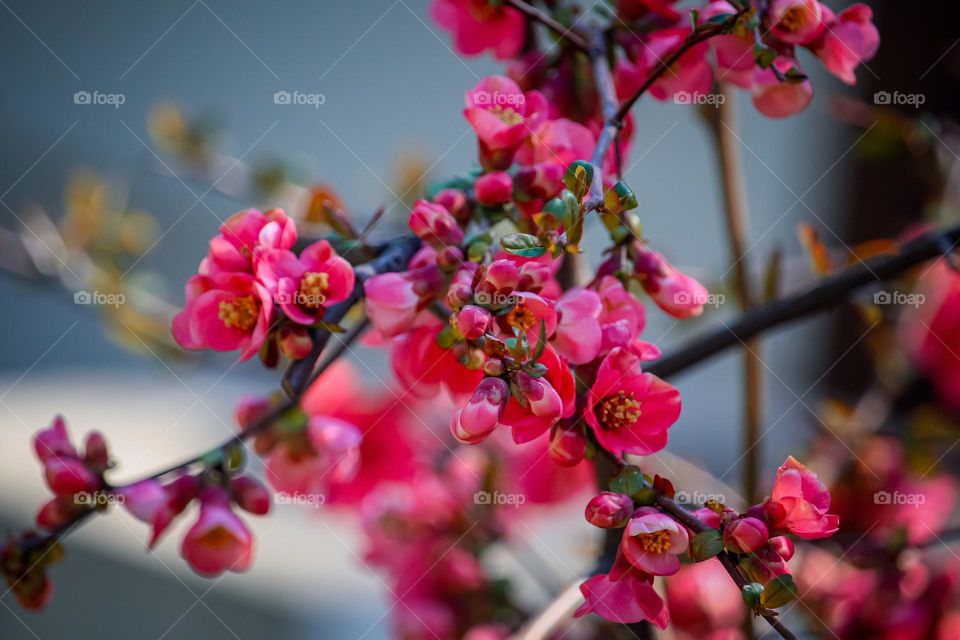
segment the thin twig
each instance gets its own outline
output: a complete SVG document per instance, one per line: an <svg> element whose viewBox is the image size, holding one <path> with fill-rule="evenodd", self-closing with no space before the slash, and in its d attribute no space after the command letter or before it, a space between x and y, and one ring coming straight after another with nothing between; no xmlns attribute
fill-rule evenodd
<svg viewBox="0 0 960 640"><path fill-rule="evenodd" d="M545 26L563 39L568 40L571 44L584 53L588 52L589 47L587 41L576 31L572 27L568 28L548 14L522 0L506 0L506 4L511 6L519 11L534 21L539 23Z"/></svg>

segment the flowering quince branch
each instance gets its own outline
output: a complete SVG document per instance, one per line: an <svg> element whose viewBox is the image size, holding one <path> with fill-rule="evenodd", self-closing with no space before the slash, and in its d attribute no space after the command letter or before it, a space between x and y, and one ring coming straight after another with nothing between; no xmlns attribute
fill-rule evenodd
<svg viewBox="0 0 960 640"><path fill-rule="evenodd" d="M265 459L270 484L280 493L313 495L330 490L360 495L369 562L387 570L395 597L412 615L397 614L399 637L507 637L525 615L481 565L481 555L504 535L509 520L491 500L500 480L515 483L524 499L541 488L523 480L544 459L548 484L582 485L591 461L601 482L609 465L619 472L585 510L588 522L607 531L613 557L607 570L580 585L585 601L576 616L592 612L614 623L668 625L669 611L652 586L654 576L673 576L685 561L707 565L715 556L730 572L750 609L767 618L784 638L795 637L773 616L796 592L786 564L794 553L788 534L807 539L831 536L839 525L824 484L791 456L778 471L771 498L741 514L718 504L689 514L672 500L672 484L620 461L663 451L681 410L680 392L662 378L736 343L742 333L712 334L668 359L642 338L647 308L632 290L641 290L664 312L680 320L702 314L708 290L651 248L641 230L636 197L619 175L633 129L629 109L646 91L659 101L711 90L715 79L710 46L715 47L717 71L734 72L761 112L782 117L806 107L811 89L791 58L796 45L806 46L844 79L877 48L868 9L859 4L836 17L818 2L773 2L756 15L751 5L717 0L700 12L675 9L670 1L642 0L617 18L638 28L641 48L617 28L591 29L589 41L551 14L519 0L434 0L430 12L464 56L490 52L513 62L507 76L486 77L467 93L463 115L477 135L479 168L435 186L412 206L407 222L412 235L386 243L369 263L355 265L326 238L299 244L296 224L283 210L247 210L230 217L210 241L208 253L186 285L184 309L171 322L174 339L185 349L235 352L273 368L288 359L283 385L287 397L246 400L237 407L238 434L209 452L132 483L112 487L104 477L111 464L102 435L90 434L82 451L72 445L62 419L37 434L34 445L53 498L39 510L37 523L48 535L26 534L0 548L1 570L25 607L40 608L51 594L44 569L57 559L59 538L106 504L77 498L98 494L121 499L126 510L152 527L151 548L190 504L199 503L199 516L181 543L181 556L204 577L245 570L252 562L254 538L233 507L261 516L270 509L268 489L242 471L245 440ZM457 445L435 450L401 430L406 416L394 405L367 412L338 385L331 398L322 391L335 360L369 325L376 331L370 340L387 348L403 399L449 397L456 406L446 426ZM748 312L738 324L744 337L842 301L852 288L870 281L850 270L808 293ZM590 282L566 282L559 270L576 259L588 212L596 212L611 238L604 260ZM889 276L936 254L911 243L881 271ZM555 58L537 50L531 20L561 35ZM332 351L328 341L362 298L366 313ZM577 74L568 66L584 62L594 73ZM841 37L824 33L842 21ZM756 38L761 23L774 35Z"/></svg>

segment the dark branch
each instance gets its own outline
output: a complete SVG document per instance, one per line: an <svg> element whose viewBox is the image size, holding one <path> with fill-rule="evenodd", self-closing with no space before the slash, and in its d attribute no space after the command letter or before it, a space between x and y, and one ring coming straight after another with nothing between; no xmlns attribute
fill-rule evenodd
<svg viewBox="0 0 960 640"><path fill-rule="evenodd" d="M568 28L548 14L522 0L506 0L506 4L518 10L532 20L545 26L561 38L567 40L578 49L585 53L588 52L589 46L585 39L576 31L572 27Z"/></svg>

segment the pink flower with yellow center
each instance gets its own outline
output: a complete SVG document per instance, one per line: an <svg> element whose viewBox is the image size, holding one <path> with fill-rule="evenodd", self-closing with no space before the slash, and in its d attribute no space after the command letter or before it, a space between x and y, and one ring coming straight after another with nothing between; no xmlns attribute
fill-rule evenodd
<svg viewBox="0 0 960 640"><path fill-rule="evenodd" d="M625 528L621 542L621 549L625 558L636 568L651 575L672 575L680 569L679 555L683 554L690 544L687 530L670 516L651 507L641 507L635 511Z"/></svg>
<svg viewBox="0 0 960 640"><path fill-rule="evenodd" d="M297 232L293 220L287 217L282 209L273 209L263 213L255 209L237 212L228 218L220 228L219 234L210 240L208 254L201 264L200 274L210 275L220 272L234 272L253 273L256 254L262 249L291 249L297 239Z"/></svg>
<svg viewBox="0 0 960 640"><path fill-rule="evenodd" d="M431 17L444 29L452 33L454 40L454 46L458 53L467 56L479 55L486 50L491 50L495 58L502 60L512 58L520 52L525 39L525 19L519 11L502 3L491 0L434 0L430 8Z"/></svg>
<svg viewBox="0 0 960 640"><path fill-rule="evenodd" d="M612 350L603 360L597 372L596 379L587 396L585 419L592 429L599 443L606 449L618 457L625 453L640 455L648 455L665 448L668 437L667 431L678 419L681 408L680 394L675 388L659 378L641 370L641 357L632 352L619 347Z"/></svg>
<svg viewBox="0 0 960 640"><path fill-rule="evenodd" d="M493 170L507 169L512 162L514 155L535 123L546 117L547 105L544 96L537 91L523 92L513 80L503 76L490 76L483 79L470 91L466 93L464 115L478 137L481 163L487 168Z"/></svg>
<svg viewBox="0 0 960 640"><path fill-rule="evenodd" d="M772 0L768 8L767 19L771 32L779 39L784 42L794 44L806 44L815 39L824 28L822 5L818 0Z"/></svg>
<svg viewBox="0 0 960 640"><path fill-rule="evenodd" d="M181 555L198 574L208 577L215 577L227 571L242 572L247 570L252 563L254 542L253 536L241 519L232 512L229 502L229 495L223 488L211 487L202 492L200 514L196 522L187 533L181 544Z"/></svg>

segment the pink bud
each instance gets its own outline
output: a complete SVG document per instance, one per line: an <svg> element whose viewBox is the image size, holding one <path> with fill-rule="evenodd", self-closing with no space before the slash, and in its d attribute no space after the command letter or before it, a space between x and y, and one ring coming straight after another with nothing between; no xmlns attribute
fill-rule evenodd
<svg viewBox="0 0 960 640"><path fill-rule="evenodd" d="M513 377L524 399L527 403L531 413L537 416L546 417L558 417L561 413L563 404L559 395L550 383L544 378L534 378L522 372L519 372Z"/></svg>
<svg viewBox="0 0 960 640"><path fill-rule="evenodd" d="M503 259L492 262L486 269L482 282L485 290L498 293L505 295L509 295L518 286L520 278L519 270L514 262L510 260Z"/></svg>
<svg viewBox="0 0 960 640"><path fill-rule="evenodd" d="M724 529L724 543L728 549L736 553L753 553L765 546L769 537L768 527L759 519L747 517L735 520L727 524Z"/></svg>
<svg viewBox="0 0 960 640"><path fill-rule="evenodd" d="M243 396L234 409L234 417L240 427L243 428L250 426L270 409L271 403L268 398L260 396Z"/></svg>
<svg viewBox="0 0 960 640"><path fill-rule="evenodd" d="M324 459L330 467L329 479L339 482L346 482L353 479L359 469L360 459L360 453L359 449L362 438L361 432L355 425L333 417L320 415L311 417L308 422L307 433L310 441L318 455Z"/></svg>
<svg viewBox="0 0 960 640"><path fill-rule="evenodd" d="M255 515L265 515L270 511L271 496L267 488L259 481L249 476L238 476L231 481L231 487L234 499L239 507Z"/></svg>
<svg viewBox="0 0 960 640"><path fill-rule="evenodd" d="M149 524L153 523L158 513L167 503L169 499L169 494L157 479L148 479L119 488L115 491L123 498L123 506L129 513L139 520Z"/></svg>
<svg viewBox="0 0 960 640"><path fill-rule="evenodd" d="M451 420L451 432L457 440L470 444L475 444L484 440L491 434L498 424L510 395L509 387L505 381L499 378L485 377L480 383L466 406L455 413Z"/></svg>
<svg viewBox="0 0 960 640"><path fill-rule="evenodd" d="M628 522L634 510L633 500L628 496L623 494L610 492L603 492L590 500L585 511L586 520L592 525L605 529L622 527Z"/></svg>
<svg viewBox="0 0 960 640"><path fill-rule="evenodd" d="M459 245L463 240L464 236L463 231L459 226L457 221L449 211L441 205L420 200L415 203L409 219L409 225L412 231L420 238L439 248L445 245Z"/></svg>
<svg viewBox="0 0 960 640"><path fill-rule="evenodd" d="M34 446L37 457L41 462L53 457L75 457L79 454L70 442L63 416L57 416L49 428L37 432L34 438Z"/></svg>
<svg viewBox="0 0 960 640"><path fill-rule="evenodd" d="M557 424L552 428L549 449L549 457L555 462L563 466L575 466L583 460L586 450L586 437L581 429L567 425Z"/></svg>
<svg viewBox="0 0 960 640"><path fill-rule="evenodd" d="M462 336L467 339L477 339L483 336L490 325L491 320L491 316L490 312L483 308L472 305L468 305L463 307L457 315L457 327Z"/></svg>
<svg viewBox="0 0 960 640"><path fill-rule="evenodd" d="M520 274L520 278L518 286L521 290L535 293L539 293L544 286L549 283L553 275L549 266L543 263L531 261L522 264L519 270Z"/></svg>
<svg viewBox="0 0 960 640"><path fill-rule="evenodd" d="M644 245L635 245L636 255L634 267L644 289L661 309L676 318L683 319L700 315L709 297L709 291L694 278L681 272L668 263L662 255L649 249Z"/></svg>
<svg viewBox="0 0 960 640"><path fill-rule="evenodd" d="M55 494L63 496L70 496L83 492L94 492L100 487L100 480L82 461L76 458L58 458L49 458L45 463L45 475L48 486Z"/></svg>
<svg viewBox="0 0 960 640"><path fill-rule="evenodd" d="M469 212L467 209L467 198L463 191L451 188L447 188L438 192L433 199L433 202L442 206L452 214L457 220L464 221L469 217Z"/></svg>
<svg viewBox="0 0 960 640"><path fill-rule="evenodd" d="M463 263L464 257L462 249L457 246L446 246L437 255L437 265L446 272L451 272L457 269Z"/></svg>
<svg viewBox="0 0 960 640"><path fill-rule="evenodd" d="M252 562L254 540L252 535L242 520L231 511L228 497L224 489L217 487L208 487L201 497L201 507L198 519L186 534L181 545L181 555L196 573L208 577L215 577L227 571L242 572L249 568Z"/></svg>
<svg viewBox="0 0 960 640"><path fill-rule="evenodd" d="M769 543L772 550L785 562L791 560L795 552L795 547L793 542L788 536L777 536L769 539Z"/></svg>
<svg viewBox="0 0 960 640"><path fill-rule="evenodd" d="M308 332L306 327L299 325L291 325L287 324L280 329L278 337L279 347L284 356L293 360L299 360L309 355L313 348L313 341Z"/></svg>
<svg viewBox="0 0 960 640"><path fill-rule="evenodd" d="M478 202L488 205L498 205L507 203L511 200L513 191L513 183L510 175L502 171L495 171L484 175L478 178L475 184L475 195Z"/></svg>
<svg viewBox="0 0 960 640"><path fill-rule="evenodd" d="M821 4L818 0L771 0L767 12L767 20L770 30L781 41L793 44L806 44L814 40L824 28Z"/></svg>
<svg viewBox="0 0 960 640"><path fill-rule="evenodd" d="M560 192L563 186L562 180L565 169L562 164L555 162L545 162L520 169L516 178L517 190L530 197L544 199L551 198Z"/></svg>
<svg viewBox="0 0 960 640"><path fill-rule="evenodd" d="M69 498L61 497L55 497L42 505L39 510L36 516L36 522L39 527L50 530L54 530L68 523L75 516L75 511Z"/></svg>

